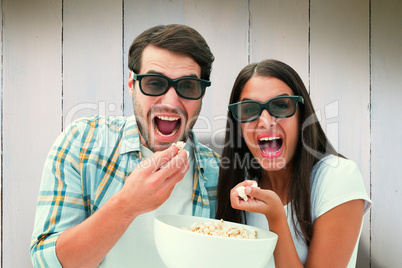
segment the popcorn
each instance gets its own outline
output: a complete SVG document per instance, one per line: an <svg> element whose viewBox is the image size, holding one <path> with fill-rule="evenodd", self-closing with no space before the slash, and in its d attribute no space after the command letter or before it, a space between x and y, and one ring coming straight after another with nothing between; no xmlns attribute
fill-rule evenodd
<svg viewBox="0 0 402 268"><path fill-rule="evenodd" d="M178 142L171 144L174 145L178 148L179 153L185 146L185 143L182 141L178 141ZM186 149L185 151L187 155L187 158L189 158L189 153Z"/></svg>
<svg viewBox="0 0 402 268"><path fill-rule="evenodd" d="M244 201L248 201L248 197L245 193L245 188L244 186L240 186L236 188L237 193L238 191L239 197L241 197Z"/></svg>
<svg viewBox="0 0 402 268"><path fill-rule="evenodd" d="M245 186L240 186L236 188L237 193L238 191L239 197L241 197L244 201L248 201L248 197L245 192ZM256 181L254 181L251 186L252 187L261 188L259 187L258 186L258 185Z"/></svg>
<svg viewBox="0 0 402 268"><path fill-rule="evenodd" d="M245 239L257 239L257 231L249 232L243 227L239 229L235 227L226 225L222 219L218 222L212 222L214 221L199 224L193 223L189 231L213 236L224 237L238 238ZM182 228L182 229L189 230L184 228Z"/></svg>
<svg viewBox="0 0 402 268"><path fill-rule="evenodd" d="M179 149L179 151L183 149L185 147L185 143L183 141L179 141L173 144Z"/></svg>

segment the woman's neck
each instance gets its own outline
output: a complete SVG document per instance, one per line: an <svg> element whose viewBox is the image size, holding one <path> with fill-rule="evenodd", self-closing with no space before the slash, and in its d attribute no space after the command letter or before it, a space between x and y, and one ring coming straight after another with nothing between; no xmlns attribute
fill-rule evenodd
<svg viewBox="0 0 402 268"><path fill-rule="evenodd" d="M276 171L268 171L262 170L261 175L259 182L259 187L263 189L273 190L281 199L284 206L289 202L288 197L289 185L291 178L291 168L292 167L288 166L283 169Z"/></svg>

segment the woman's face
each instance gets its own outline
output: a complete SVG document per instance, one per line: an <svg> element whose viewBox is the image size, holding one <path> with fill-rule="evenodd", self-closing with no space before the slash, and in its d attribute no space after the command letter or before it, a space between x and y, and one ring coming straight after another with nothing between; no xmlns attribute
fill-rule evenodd
<svg viewBox="0 0 402 268"><path fill-rule="evenodd" d="M283 169L293 158L299 138L299 110L293 116L288 118L276 118L272 116L264 109L258 119L254 121L245 123L241 123L242 135L249 149L262 168L267 171L275 171ZM282 81L276 78L257 76L253 76L245 85L240 96L240 101L249 100L253 100L261 102L266 102L274 97L283 96L294 96L293 91Z"/></svg>

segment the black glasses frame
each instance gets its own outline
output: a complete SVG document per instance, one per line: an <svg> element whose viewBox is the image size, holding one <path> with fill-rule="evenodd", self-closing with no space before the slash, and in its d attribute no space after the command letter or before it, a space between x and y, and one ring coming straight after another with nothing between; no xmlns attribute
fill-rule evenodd
<svg viewBox="0 0 402 268"><path fill-rule="evenodd" d="M247 100L231 104L228 106L228 110L233 114L234 119L242 123L255 121L257 119L261 116L261 114L264 109L268 111L269 112L271 116L278 118L287 118L293 116L296 112L298 105L299 101L300 102L304 105L304 100L302 96L281 96L270 99L266 102L263 103L258 101L251 100ZM283 116L272 113L269 106L272 101L278 100L279 99L291 99L295 104L295 108L293 112L291 114ZM257 103L259 106L259 110L258 114L255 115L250 118L245 120L241 120L238 116L237 112L239 104L240 105L244 103Z"/></svg>
<svg viewBox="0 0 402 268"><path fill-rule="evenodd" d="M133 71L133 80L139 81L140 90L144 95L156 97L156 96L160 96L166 93L169 89L169 88L173 86L178 96L185 99L193 100L197 100L201 98L205 93L206 87L210 86L211 85L211 81L206 80L193 77L181 77L177 79L170 79L170 78L160 74L137 74ZM158 94L152 94L148 93L143 90L141 80L146 77L160 77L166 79L168 83L166 89L162 92ZM178 83L183 80L192 80L200 82L201 86L201 95L198 97L193 98L185 96L177 89Z"/></svg>

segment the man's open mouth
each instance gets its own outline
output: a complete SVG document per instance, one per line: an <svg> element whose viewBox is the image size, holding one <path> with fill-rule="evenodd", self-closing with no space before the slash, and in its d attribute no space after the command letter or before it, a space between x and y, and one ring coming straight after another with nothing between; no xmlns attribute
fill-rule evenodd
<svg viewBox="0 0 402 268"><path fill-rule="evenodd" d="M160 116L156 116L153 120L154 130L155 128L156 133L163 137L169 137L173 136L177 133L180 128L181 124L181 118L179 117Z"/></svg>
<svg viewBox="0 0 402 268"><path fill-rule="evenodd" d="M263 137L258 140L259 147L260 145L260 150L265 154L273 154L277 153L281 150L283 142L281 137Z"/></svg>

